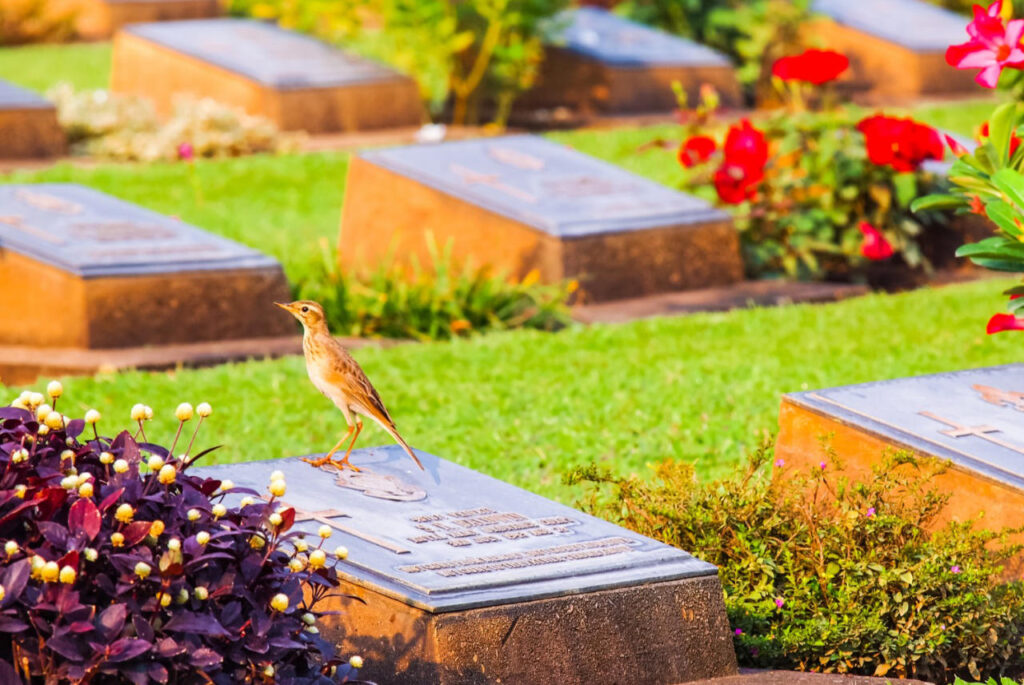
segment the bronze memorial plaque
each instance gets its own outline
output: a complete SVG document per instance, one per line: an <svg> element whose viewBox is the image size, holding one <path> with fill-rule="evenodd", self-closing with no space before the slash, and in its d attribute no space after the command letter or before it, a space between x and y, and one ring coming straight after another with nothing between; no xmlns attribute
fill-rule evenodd
<svg viewBox="0 0 1024 685"><path fill-rule="evenodd" d="M323 133L419 125L423 116L418 86L413 80L381 64L353 55L303 34L262 21L226 18L131 25L115 36L112 90L151 97L160 112L170 112L178 93L211 98L267 118L283 129Z"/></svg>
<svg viewBox="0 0 1024 685"><path fill-rule="evenodd" d="M356 450L351 457L361 472L316 469L298 458L206 467L199 472L208 477L232 479L236 485L265 493L272 471L282 469L290 486L283 501L297 510L297 526L315 536L320 525L329 525L338 533L330 542L347 545L350 555L342 568L347 588L367 603L344 602L334 631L346 648L369 655L367 677L395 682L476 682L471 673L486 673L492 682L594 682L619 670L644 683L672 683L734 672L735 666L716 568L687 553L431 455L417 452L427 470L421 472L397 446ZM612 644L600 641L611 634L612 643L636 639L620 669L599 656ZM542 645L548 655L544 664L531 664L527 655ZM562 649L577 653L571 663L560 666L551 663ZM576 632L581 621L591 635L585 638Z"/></svg>
<svg viewBox="0 0 1024 685"><path fill-rule="evenodd" d="M700 199L663 186L615 166L537 136L519 135L369 151L352 157L342 218L340 260L345 269L372 268L389 258L430 264L429 235L441 246L451 242L454 258L499 268L520 279L534 269L545 282L577 277L589 300L611 300L657 293L727 285L741 280L743 271L737 235L729 214Z"/></svg>
<svg viewBox="0 0 1024 685"><path fill-rule="evenodd" d="M942 488L954 493L946 511L950 518L964 519L984 512L986 527L1018 526L1024 505L1024 365L1010 365L884 381L784 395L780 412L780 430L775 452L790 466L816 465L823 457L819 439L825 436L848 470L866 477L887 448L905 449L952 462L952 469L938 480Z"/></svg>
<svg viewBox="0 0 1024 685"><path fill-rule="evenodd" d="M114 347L284 335L293 331L291 325L276 314L271 301L289 298L289 291L279 262L258 251L83 186L67 184L0 185L0 327L0 344L92 348ZM45 317L30 327L21 326L26 306L21 296L30 288L34 300L46 303L57 315Z"/></svg>
<svg viewBox="0 0 1024 685"><path fill-rule="evenodd" d="M25 158L58 156L66 152L66 139L63 131L58 122L56 111L54 105L35 93L0 79L0 158Z"/></svg>

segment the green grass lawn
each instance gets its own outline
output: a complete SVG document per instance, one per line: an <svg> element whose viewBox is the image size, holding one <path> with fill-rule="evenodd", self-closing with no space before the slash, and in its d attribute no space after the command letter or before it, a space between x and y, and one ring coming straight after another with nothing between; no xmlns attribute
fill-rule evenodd
<svg viewBox="0 0 1024 685"><path fill-rule="evenodd" d="M111 64L111 43L76 43L63 45L42 44L19 47L0 47L0 78L42 93L60 82L68 82L78 89L96 89L109 87Z"/></svg>
<svg viewBox="0 0 1024 685"><path fill-rule="evenodd" d="M559 481L569 467L596 459L625 472L645 472L645 464L670 457L695 461L702 475L718 473L776 425L779 396L785 392L1016 361L1020 359L1020 336L985 336L986 317L1002 308L1001 281L989 281L893 296L875 295L826 306L797 306L573 328L554 335L519 331L463 341L359 350L357 354L406 437L415 446L540 493L569 501L573 496ZM344 419L307 381L302 360L295 358L165 373L132 373L65 380L69 414L96 407L104 414L107 431L126 424L130 406L139 401L155 406L159 419L150 431L150 439L170 439L177 402L211 401L216 409L202 442L224 444L216 459L226 461L261 459L327 450L343 433ZM386 444L391 440L374 426L367 426L361 445ZM19 389L11 388L2 399L10 401Z"/></svg>

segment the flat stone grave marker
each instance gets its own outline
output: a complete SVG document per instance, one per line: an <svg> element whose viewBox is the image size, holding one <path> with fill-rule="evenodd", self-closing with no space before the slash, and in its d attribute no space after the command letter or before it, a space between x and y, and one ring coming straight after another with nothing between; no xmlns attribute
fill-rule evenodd
<svg viewBox="0 0 1024 685"><path fill-rule="evenodd" d="M187 224L75 184L38 184L34 185L0 185L0 344L41 347L108 348L260 337L293 333L293 327L275 314L272 301L288 299L289 291L280 265L269 256ZM32 326L23 324L31 316Z"/></svg>
<svg viewBox="0 0 1024 685"><path fill-rule="evenodd" d="M83 39L108 39L124 26L135 23L207 18L220 16L219 0L80 0L76 3L75 26L76 33Z"/></svg>
<svg viewBox="0 0 1024 685"><path fill-rule="evenodd" d="M699 199L665 187L604 162L536 136L509 136L430 145L418 145L366 152L353 156L349 170L339 246L341 267L359 271L390 259L430 264L429 235L442 247L450 241L454 258L502 269L519 278L536 269L542 281L553 282L570 278L581 278L586 296L595 301L730 284L741 280L743 272L737 237L730 215Z"/></svg>
<svg viewBox="0 0 1024 685"><path fill-rule="evenodd" d="M839 51L851 58L850 78L872 98L911 98L922 94L976 91L973 71L959 71L945 63L946 47L967 41L966 27L968 18L921 0L814 0L810 9L822 17L806 24L806 35L826 48Z"/></svg>
<svg viewBox="0 0 1024 685"><path fill-rule="evenodd" d="M324 133L419 125L422 118L422 105L415 81L381 64L345 52L315 39L259 20L217 19L135 24L118 33L114 41L112 90L151 98L160 112L170 112L178 94L209 97L273 121L280 129Z"/></svg>
<svg viewBox="0 0 1024 685"><path fill-rule="evenodd" d="M323 634L341 645L343 652L366 656L364 677L381 682L446 684L487 682L579 684L601 682L676 683L737 672L717 568L679 550L418 450L426 471L419 470L398 447L358 449L351 457L361 472L318 470L296 458L199 468L204 476L232 480L238 486L265 493L272 471L283 470L289 486L282 502L297 509L296 526L316 539L318 527L325 524L335 529L327 550L344 543L350 555L341 568L346 592L362 598L366 604L338 599L333 606L341 611Z"/></svg>
<svg viewBox="0 0 1024 685"><path fill-rule="evenodd" d="M17 158L50 157L63 154L66 149L66 138L58 122L56 111L53 104L31 91L0 79L0 158Z"/></svg>
<svg viewBox="0 0 1024 685"><path fill-rule="evenodd" d="M938 486L952 494L946 513L948 518L964 520L984 512L983 526L994 529L1019 525L1024 500L1024 364L1009 365L891 380L784 395L780 411L780 428L775 453L785 460L787 468L817 465L824 455L819 440L825 436L848 472L869 477L871 467L882 459L885 449L903 449L952 462L951 469L937 480Z"/></svg>
<svg viewBox="0 0 1024 685"><path fill-rule="evenodd" d="M706 83L716 87L727 105L739 105L741 96L731 61L723 54L694 42L623 18L601 8L582 7L563 12L553 20L542 70L535 88L521 98L520 107L569 107L587 112L614 114L672 111L679 107L671 84L679 81L693 102L701 85Z"/></svg>

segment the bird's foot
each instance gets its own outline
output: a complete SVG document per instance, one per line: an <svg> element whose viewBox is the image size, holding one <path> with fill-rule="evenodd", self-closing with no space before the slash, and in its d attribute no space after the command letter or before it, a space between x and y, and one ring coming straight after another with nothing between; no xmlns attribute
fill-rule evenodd
<svg viewBox="0 0 1024 685"><path fill-rule="evenodd" d="M331 463L340 471L344 471L345 468L348 468L358 473L361 469L353 465L349 460L348 456L347 456L340 460L332 460Z"/></svg>
<svg viewBox="0 0 1024 685"><path fill-rule="evenodd" d="M333 462L332 455L329 454L322 457L315 459L307 457L303 457L302 460L303 461L310 464L316 468L319 468L325 465Z"/></svg>

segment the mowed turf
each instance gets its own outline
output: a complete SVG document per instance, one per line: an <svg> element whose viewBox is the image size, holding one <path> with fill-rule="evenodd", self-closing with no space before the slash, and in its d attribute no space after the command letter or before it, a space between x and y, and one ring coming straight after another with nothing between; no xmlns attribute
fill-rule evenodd
<svg viewBox="0 0 1024 685"><path fill-rule="evenodd" d="M701 476L713 475L737 461L762 433L775 430L780 393L1018 361L1022 339L1013 333L986 337L983 327L989 315L1003 306L1000 290L1007 281L986 281L896 295L875 295L826 306L794 306L574 328L555 334L520 331L449 343L414 344L355 352L412 445L548 496L570 502L574 494L561 484L562 474L575 465L597 460L623 472L647 473L645 465L668 457L694 461ZM68 413L79 415L92 406L104 413L103 428L109 433L127 424L130 408L136 401L153 405L159 417L148 430L150 439L169 441L174 429L173 409L182 401L210 401L216 411L203 430L201 444L224 444L212 459L233 462L305 454L328 449L344 431L343 417L308 383L301 358L290 358L167 373L131 373L65 380ZM361 437L361 445L388 444L391 438L369 424ZM2 400L12 400L19 388L8 388Z"/></svg>

